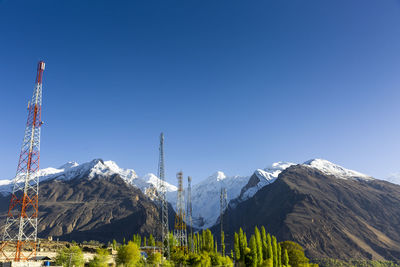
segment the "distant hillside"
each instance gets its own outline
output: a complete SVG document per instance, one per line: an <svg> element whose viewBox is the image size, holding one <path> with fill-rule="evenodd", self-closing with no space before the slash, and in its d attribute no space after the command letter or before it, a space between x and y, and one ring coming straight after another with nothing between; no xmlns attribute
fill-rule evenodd
<svg viewBox="0 0 400 267"><path fill-rule="evenodd" d="M115 239L121 241L124 237L130 238L137 233L144 235L152 234L158 237L157 227L159 212L154 202L152 201L137 188L128 184L117 175L102 177L96 177L89 179L84 177L67 180L49 180L40 184L38 237L52 236L64 240L82 241L87 240L97 240L106 242ZM0 197L1 224L5 221L10 195ZM172 208L170 208L171 213L170 220L173 224L174 214Z"/></svg>
<svg viewBox="0 0 400 267"><path fill-rule="evenodd" d="M240 227L251 233L256 225L264 225L270 233L277 235L280 240L293 240L301 244L306 250L307 255L312 258L322 258L326 257L344 259L362 258L369 259L400 259L400 186L383 181L372 179L366 176L355 175L351 177L329 175L312 166L300 165L295 165L284 170L273 184L263 187L251 199L234 204L225 212L226 231L229 236ZM219 226L215 225L214 232L219 232Z"/></svg>

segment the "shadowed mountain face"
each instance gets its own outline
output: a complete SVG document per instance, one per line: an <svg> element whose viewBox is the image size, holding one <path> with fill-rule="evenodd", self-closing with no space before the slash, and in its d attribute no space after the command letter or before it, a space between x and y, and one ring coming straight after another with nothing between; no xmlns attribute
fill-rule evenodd
<svg viewBox="0 0 400 267"><path fill-rule="evenodd" d="M73 240L77 241L90 240L97 240L105 242L115 239L121 242L124 237L130 240L135 233L146 235L152 234L159 237L158 224L159 212L156 205L138 189L125 183L117 174L113 176L89 179L83 178L68 180L51 180L40 184L38 236L44 238L48 236L58 237L62 240ZM1 223L4 224L10 196L1 198ZM169 219L173 223L173 211Z"/></svg>
<svg viewBox="0 0 400 267"><path fill-rule="evenodd" d="M277 236L279 240L293 240L301 244L305 249L308 256L312 258L323 258L328 257L344 259L356 258L381 259L400 259L400 186L378 180L347 180L324 174L316 169L304 166L297 165L288 168L280 174L276 182L263 188L254 195L254 197L240 203L236 203L226 211L224 218L226 232L233 237L233 231L237 231L241 227L248 232L253 232L256 225L264 225L268 231ZM219 225L213 229L218 233Z"/></svg>

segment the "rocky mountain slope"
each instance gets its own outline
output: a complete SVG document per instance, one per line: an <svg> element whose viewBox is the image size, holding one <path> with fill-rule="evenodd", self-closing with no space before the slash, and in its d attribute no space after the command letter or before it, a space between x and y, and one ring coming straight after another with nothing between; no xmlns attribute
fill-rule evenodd
<svg viewBox="0 0 400 267"><path fill-rule="evenodd" d="M273 184L263 187L251 198L229 207L224 216L226 232L230 235L241 227L246 231L252 232L255 226L264 225L268 231L275 235L281 240L293 240L303 245L311 258L323 258L328 257L345 259L356 258L381 259L400 259L400 186L383 181L374 179L366 175L347 170L331 163L321 160L316 160L292 166L280 173L278 178ZM219 232L218 224L213 230Z"/></svg>
<svg viewBox="0 0 400 267"><path fill-rule="evenodd" d="M41 169L34 175L39 177L41 183L48 180L53 180L53 179L66 181L79 178L91 179L95 177L109 177L114 175L118 175L122 179L128 184L138 188L145 193L148 189L153 187L157 189L159 187L160 181L156 175L149 173L142 177L139 177L134 170L120 168L114 161L104 161L101 159L96 159L79 165L77 162L69 162L57 168L49 168ZM7 196L12 190L12 185L15 178L10 180L0 180L0 193ZM166 183L167 192L172 191L177 191L176 187L170 184Z"/></svg>
<svg viewBox="0 0 400 267"><path fill-rule="evenodd" d="M48 179L40 183L38 237L52 236L64 240L73 240L77 241L90 240L110 241L114 239L121 241L124 237L129 238L136 233L159 236L157 229L158 225L159 211L155 203L138 188L128 183L119 174L103 172L93 173L98 168L90 168L79 171L75 169L75 177L61 178ZM10 195L3 194L0 198L0 221L4 222L8 207ZM101 166L106 163L101 160L92 161L93 166ZM171 207L170 222L173 227L174 213Z"/></svg>
<svg viewBox="0 0 400 267"><path fill-rule="evenodd" d="M199 228L208 228L215 224L220 213L219 208L220 198L219 194L222 187L227 189L228 202L240 196L240 201L250 198L262 187L273 182L281 171L293 163L278 162L265 169L259 169L254 172L257 178L256 183L249 185L250 176L233 176L227 177L223 172L219 171L199 183L195 184L192 189L193 217L194 227ZM39 177L41 183L52 180L66 181L83 178L92 179L95 177L109 177L117 174L127 185L131 185L139 189L150 198L154 199L160 184L159 178L155 175L151 173L147 174L143 177L139 177L134 170L120 168L114 161L105 161L96 159L89 162L81 164L74 162L69 162L58 168L48 168L42 169L35 175ZM175 210L176 208L177 188L173 185L166 183L167 195L167 199L172 205ZM12 190L13 180L0 180L0 194L7 196ZM247 184L247 188L242 188Z"/></svg>
<svg viewBox="0 0 400 267"><path fill-rule="evenodd" d="M219 195L221 187L227 188L229 205L224 218L228 243L232 237L232 233L242 227L251 233L256 225L263 225L281 240L295 240L304 246L308 255L313 258L333 257L346 259L351 258L400 259L400 186L375 179L367 175L347 169L322 159L314 159L298 165L283 162L275 163L265 169L258 169L250 176L235 176L227 177L223 172L218 172L192 187L192 197L195 226L203 228L213 226L214 232L219 232ZM39 236L44 237L49 235L67 240L92 240L109 241L115 239L129 238L135 233L158 235L158 209L154 201L160 181L153 173L140 178L133 170L120 168L112 161L94 160L85 164L68 163L58 168L48 168L40 171L40 193ZM0 185L0 220L4 222L9 202L12 180L1 180ZM167 195L170 202L170 229L173 229L174 213L172 206L176 205L176 187L167 183Z"/></svg>

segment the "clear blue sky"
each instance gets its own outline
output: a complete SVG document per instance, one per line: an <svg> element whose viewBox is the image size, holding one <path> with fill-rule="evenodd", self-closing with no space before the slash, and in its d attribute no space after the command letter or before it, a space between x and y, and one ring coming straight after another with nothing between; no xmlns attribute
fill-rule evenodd
<svg viewBox="0 0 400 267"><path fill-rule="evenodd" d="M318 157L381 178L400 169L400 0L343 0L327 1L315 0L259 1L217 0L107 1L1 0L0 5L0 103L2 114L0 118L0 179L12 178L15 172L26 119L26 104L32 93L37 61L42 59L47 63L44 75L42 146L41 167L59 166L68 161L84 162L97 158L116 161L121 167L135 169L140 176L157 170L159 132L164 131L166 138L166 163L168 181L175 182L175 173L181 169L196 182L221 169L229 175L249 175L257 168L263 168L275 161L301 162Z"/></svg>

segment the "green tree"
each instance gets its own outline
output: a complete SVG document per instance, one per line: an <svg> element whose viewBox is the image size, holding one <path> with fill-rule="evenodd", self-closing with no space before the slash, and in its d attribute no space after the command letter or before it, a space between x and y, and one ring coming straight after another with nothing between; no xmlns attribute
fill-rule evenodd
<svg viewBox="0 0 400 267"><path fill-rule="evenodd" d="M255 234L257 249L257 256L258 262L256 263L260 266L263 260L263 249L261 235L259 230L257 226L255 228Z"/></svg>
<svg viewBox="0 0 400 267"><path fill-rule="evenodd" d="M250 242L251 260L251 266L253 267L257 267L258 261L257 248L256 239L254 235L251 235Z"/></svg>
<svg viewBox="0 0 400 267"><path fill-rule="evenodd" d="M222 256L225 256L225 236L223 231L222 230L221 237L221 252Z"/></svg>
<svg viewBox="0 0 400 267"><path fill-rule="evenodd" d="M197 254L191 254L188 256L187 263L189 266L198 267L207 267L211 266L211 259L208 253L208 252L203 251Z"/></svg>
<svg viewBox="0 0 400 267"><path fill-rule="evenodd" d="M239 236L235 231L234 238L234 247L235 259L236 261L240 261L241 257L241 254L239 240Z"/></svg>
<svg viewBox="0 0 400 267"><path fill-rule="evenodd" d="M104 249L101 248L97 249L97 254L93 259L89 261L88 266L91 267L108 267L108 262L110 257L109 257L110 255L107 249Z"/></svg>
<svg viewBox="0 0 400 267"><path fill-rule="evenodd" d="M244 233L242 229L243 228L239 228L239 241L240 257L240 261L242 261L242 263L245 259L245 248L246 248L244 244Z"/></svg>
<svg viewBox="0 0 400 267"><path fill-rule="evenodd" d="M152 234L150 234L149 239L148 245L152 247L156 246L155 245L155 240Z"/></svg>
<svg viewBox="0 0 400 267"><path fill-rule="evenodd" d="M147 240L146 235L143 240L143 246L147 246Z"/></svg>
<svg viewBox="0 0 400 267"><path fill-rule="evenodd" d="M128 267L138 266L137 265L141 258L140 252L139 248L137 244L129 240L128 244L120 246L118 249L116 261L118 265L122 265Z"/></svg>
<svg viewBox="0 0 400 267"><path fill-rule="evenodd" d="M150 255L148 255L148 257L146 261L149 264L155 265L159 265L160 264L162 260L162 256L161 253L156 252L154 253L150 253Z"/></svg>
<svg viewBox="0 0 400 267"><path fill-rule="evenodd" d="M213 252L214 248L214 243L213 236L210 230L208 229L204 230L203 231L203 250L209 252Z"/></svg>
<svg viewBox="0 0 400 267"><path fill-rule="evenodd" d="M174 247L178 246L177 245L177 241L174 237L172 233L170 231L169 236L169 243L170 249L169 249L172 254Z"/></svg>
<svg viewBox="0 0 400 267"><path fill-rule="evenodd" d="M243 244L244 248L247 248L248 247L248 243L247 234L244 232Z"/></svg>
<svg viewBox="0 0 400 267"><path fill-rule="evenodd" d="M233 264L229 257L225 257L220 255L221 254L215 253L210 253L209 256L211 260L211 265L214 266L233 266Z"/></svg>
<svg viewBox="0 0 400 267"><path fill-rule="evenodd" d="M273 267L278 267L278 253L277 240L275 236L272 236L272 244L273 260Z"/></svg>
<svg viewBox="0 0 400 267"><path fill-rule="evenodd" d="M288 254L287 249L284 249L283 258L283 265L286 267L289 265L289 258Z"/></svg>
<svg viewBox="0 0 400 267"><path fill-rule="evenodd" d="M281 247L283 250L287 250L288 255L289 259L289 264L293 267L298 267L307 266L309 262L309 259L305 256L303 248L298 244L294 242L290 241L283 241L285 242L280 242Z"/></svg>
<svg viewBox="0 0 400 267"><path fill-rule="evenodd" d="M264 226L262 226L261 229L262 245L263 256L263 260L266 260L268 257L268 251L267 240L266 231Z"/></svg>
<svg viewBox="0 0 400 267"><path fill-rule="evenodd" d="M141 245L141 236L138 234L134 235L133 236L133 240L132 240L140 249Z"/></svg>
<svg viewBox="0 0 400 267"><path fill-rule="evenodd" d="M57 265L61 265L65 267L71 267L73 266L80 267L84 265L84 259L83 254L81 250L78 245L74 245L69 248L65 248L59 251L56 256L56 263Z"/></svg>
<svg viewBox="0 0 400 267"><path fill-rule="evenodd" d="M113 238L112 247L115 251L117 248L117 243L115 239L114 240Z"/></svg>
<svg viewBox="0 0 400 267"><path fill-rule="evenodd" d="M281 253L282 249L281 246L278 242L278 254L277 259L278 263L278 267L282 267L282 251Z"/></svg>
<svg viewBox="0 0 400 267"><path fill-rule="evenodd" d="M272 243L270 234L268 232L267 237L267 258L273 259Z"/></svg>

